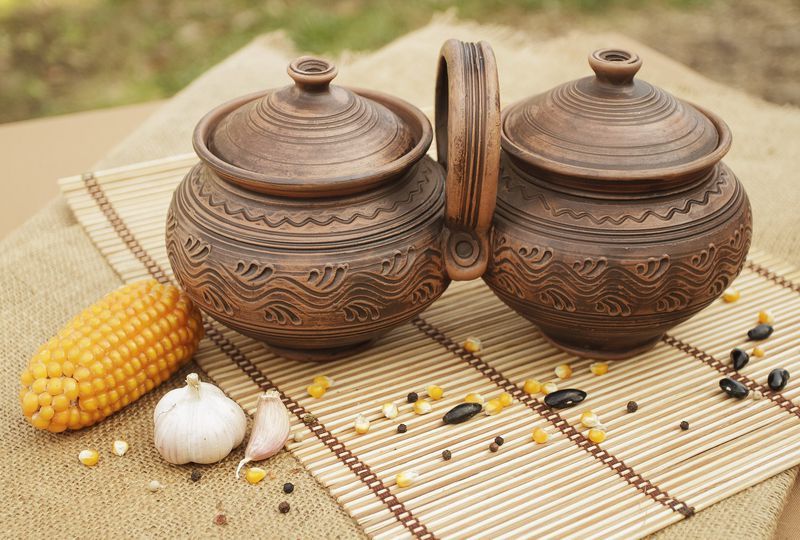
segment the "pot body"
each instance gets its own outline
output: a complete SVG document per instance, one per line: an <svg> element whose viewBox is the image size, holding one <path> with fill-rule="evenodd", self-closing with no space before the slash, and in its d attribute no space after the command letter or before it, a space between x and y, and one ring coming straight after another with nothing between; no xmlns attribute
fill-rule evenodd
<svg viewBox="0 0 800 540"><path fill-rule="evenodd" d="M304 360L323 360L339 357L414 317L442 294L449 282L442 260L441 241L444 224L444 169L426 156L398 179L356 194L314 199L281 197L255 192L221 179L203 163L196 165L177 188L169 210L166 234L169 259L177 280L203 311L225 325L251 337L262 340L284 356Z"/></svg>
<svg viewBox="0 0 800 540"><path fill-rule="evenodd" d="M556 176L523 163L504 153L493 229L492 256L484 280L501 300L540 328L544 335L557 346L578 355L609 359L626 358L651 348L669 329L693 316L716 299L741 271L750 243L752 222L749 202L742 186L731 170L721 162L691 177L654 183L650 186Z"/></svg>

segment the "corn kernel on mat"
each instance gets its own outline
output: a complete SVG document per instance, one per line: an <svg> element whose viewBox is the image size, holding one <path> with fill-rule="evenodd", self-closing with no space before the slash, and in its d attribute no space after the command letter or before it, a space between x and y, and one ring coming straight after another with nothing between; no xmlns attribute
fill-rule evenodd
<svg viewBox="0 0 800 540"><path fill-rule="evenodd" d="M533 402L518 402L495 419L476 419L456 430L424 430L468 390L493 395L526 377L550 375L554 366L567 358L544 345L531 326L501 307L480 283L457 284L415 324L397 330L368 353L324 369L339 382L319 403L305 397L304 386L319 369L282 363L261 346L217 326L196 359L223 388L249 408L260 386L277 384L295 409L301 406L320 416L324 430L291 450L372 536L424 536L639 536L662 527L798 462L796 418L788 405L765 400L732 405L718 396L715 358L722 361L765 301L774 301L778 322L765 359L753 360L743 373L761 382L774 361L792 370L791 335L797 303L789 281L798 279L788 266L753 254L755 263L740 278L744 300L731 306L717 305L673 334L673 339L648 355L650 362L614 363L609 374L597 379L587 373L588 362L571 361L576 372L571 385L584 387L591 395L589 402L609 427L609 439L597 448L589 447L562 422L573 426L582 407L554 419ZM798 111L769 105L716 85L638 44L617 36L574 35L539 45L503 29L434 23L341 70L343 82L385 88L422 105L430 99L433 73L418 69L425 57L434 63L438 43L447 37L491 40L497 52L504 100L510 101L587 72L580 58L600 44L634 47L646 60L642 76L685 97L714 108L731 123L738 142L728 160L746 184L754 204L756 245L792 254L792 238L776 238L777 225L792 221L779 210L791 208L792 191L778 198L762 184L782 185L798 143L780 134L798 126ZM163 252L163 214L172 188L193 159L186 158L64 181L69 203L97 246L123 279L132 279L167 268ZM707 512L685 521L675 534L709 537L743 522L762 528L747 530L750 536L768 535L778 504L768 504L787 489L771 481L715 507L725 509L704 522ZM375 422L369 435L355 438L350 427L355 412L367 412L375 419L379 405L388 397L400 401L408 387L433 381L444 385L449 394L428 417L411 417L406 410L397 421L408 420L409 432L400 440L385 423ZM191 123L174 122L183 112L177 104L139 132L139 160L188 148ZM242 69L203 87L188 88L196 116L224 97L251 89L229 83ZM465 356L453 346L470 333L482 337L488 349L480 358ZM393 472L412 467L424 474L414 487L397 491L392 484ZM527 439L533 426L545 427L551 434L550 444L536 448ZM308 535L306 529L287 530L267 513L270 530L283 537ZM174 524L167 528L150 527L131 536L155 536L180 532ZM500 432L508 441L497 454L489 454L485 446ZM637 399L642 407L632 419L622 414L627 399ZM414 366L414 370L383 370L374 367L382 361ZM445 445L455 453L452 461L441 464L438 454ZM112 429L126 424L117 415L96 429ZM246 81L253 89L263 87L263 70ZM103 489L87 474L79 481L85 489ZM207 493L175 485L187 497L209 497ZM339 522L329 536L354 535ZM678 432L677 423L684 418L693 423L690 432ZM516 61L532 67L528 76L514 69ZM182 530L214 532L193 522ZM275 81L281 80L283 65L269 71ZM796 399L795 380L782 394ZM724 317L728 324L713 326L708 317ZM236 359L221 354L213 336L224 346ZM110 159L134 155L129 146ZM205 472L213 477L230 472L209 468ZM157 512L157 505L146 503L141 511ZM138 409L155 404L150 394ZM208 517L198 507L198 521ZM251 66L238 54L235 61Z"/></svg>

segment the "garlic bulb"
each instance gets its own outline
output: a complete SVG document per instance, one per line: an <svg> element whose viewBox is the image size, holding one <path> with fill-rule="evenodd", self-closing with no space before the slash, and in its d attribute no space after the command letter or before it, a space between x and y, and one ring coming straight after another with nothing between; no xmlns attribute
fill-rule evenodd
<svg viewBox="0 0 800 540"><path fill-rule="evenodd" d="M243 465L251 461L263 460L279 452L287 442L290 430L289 413L282 401L277 391L271 390L259 395L253 426L244 457L239 463L235 472L237 479Z"/></svg>
<svg viewBox="0 0 800 540"><path fill-rule="evenodd" d="M172 390L162 397L154 411L154 439L157 450L166 461L175 464L195 463L206 464L220 461L242 442L246 429L246 418L242 409L218 388L212 384L201 382L197 374L191 373L186 378L187 386Z"/></svg>

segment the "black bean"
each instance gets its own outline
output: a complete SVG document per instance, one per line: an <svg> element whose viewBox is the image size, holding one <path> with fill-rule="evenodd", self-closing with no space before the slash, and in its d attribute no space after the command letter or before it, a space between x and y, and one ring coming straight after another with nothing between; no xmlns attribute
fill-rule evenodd
<svg viewBox="0 0 800 540"><path fill-rule="evenodd" d="M571 407L583 401L587 396L586 392L578 389L563 389L547 394L544 399L545 404L552 408L556 408L561 409Z"/></svg>
<svg viewBox="0 0 800 540"><path fill-rule="evenodd" d="M750 359L748 353L738 348L734 348L730 353L730 356L734 369L738 371L742 368L746 366Z"/></svg>
<svg viewBox="0 0 800 540"><path fill-rule="evenodd" d="M634 401L629 401L627 405L627 411L630 413L636 412L638 409L638 404Z"/></svg>
<svg viewBox="0 0 800 540"><path fill-rule="evenodd" d="M751 340L758 341L766 339L772 334L774 329L771 325L767 324L760 324L748 331L748 338Z"/></svg>
<svg viewBox="0 0 800 540"><path fill-rule="evenodd" d="M772 391L780 391L784 389L788 382L790 377L790 373L785 369L780 368L776 368L771 371L768 376L768 385Z"/></svg>
<svg viewBox="0 0 800 540"><path fill-rule="evenodd" d="M400 433L406 433L407 431L407 427L406 425L401 423L397 427L397 432Z"/></svg>
<svg viewBox="0 0 800 540"><path fill-rule="evenodd" d="M501 436L497 436L494 440L495 443L501 446L504 442L504 438Z"/></svg>
<svg viewBox="0 0 800 540"><path fill-rule="evenodd" d="M419 398L418 394L416 392L412 392L407 395L407 401L408 403L412 403L416 402Z"/></svg>
<svg viewBox="0 0 800 540"><path fill-rule="evenodd" d="M285 514L289 512L290 508L290 506L288 502L284 501L279 504L278 509L281 513Z"/></svg>
<svg viewBox="0 0 800 540"><path fill-rule="evenodd" d="M442 453L442 459L446 461L450 460L452 456L452 454L450 450L444 450Z"/></svg>
<svg viewBox="0 0 800 540"><path fill-rule="evenodd" d="M481 404L475 403L461 403L453 408L444 415L443 418L444 423L449 424L458 424L466 421L478 414L483 408Z"/></svg>
<svg viewBox="0 0 800 540"><path fill-rule="evenodd" d="M493 443L490 444L489 447L490 452L496 452L499 450L499 446L498 444L493 442Z"/></svg>
<svg viewBox="0 0 800 540"><path fill-rule="evenodd" d="M289 494L293 492L294 490L294 485L291 483L286 482L283 486L283 491L284 493Z"/></svg>
<svg viewBox="0 0 800 540"><path fill-rule="evenodd" d="M680 426L681 430L687 431L689 428L690 427L688 422L684 420L685 421L681 421Z"/></svg>
<svg viewBox="0 0 800 540"><path fill-rule="evenodd" d="M746 398L749 393L749 389L742 383L730 378L724 378L719 381L720 386L729 396L741 399Z"/></svg>

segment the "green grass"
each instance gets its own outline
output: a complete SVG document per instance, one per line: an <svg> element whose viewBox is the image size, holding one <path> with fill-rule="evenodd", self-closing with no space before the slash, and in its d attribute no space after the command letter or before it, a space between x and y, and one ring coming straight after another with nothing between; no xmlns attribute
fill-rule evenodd
<svg viewBox="0 0 800 540"><path fill-rule="evenodd" d="M82 0L0 0L0 84L0 122L4 122L167 97L261 33L283 29L301 50L317 53L334 53L344 50L372 50L428 22L434 13L454 8L460 17L489 22L513 23L533 11L554 8L554 0L259 0ZM599 12L614 7L636 8L648 3L687 5L703 0L564 0L557 5L562 12Z"/></svg>

